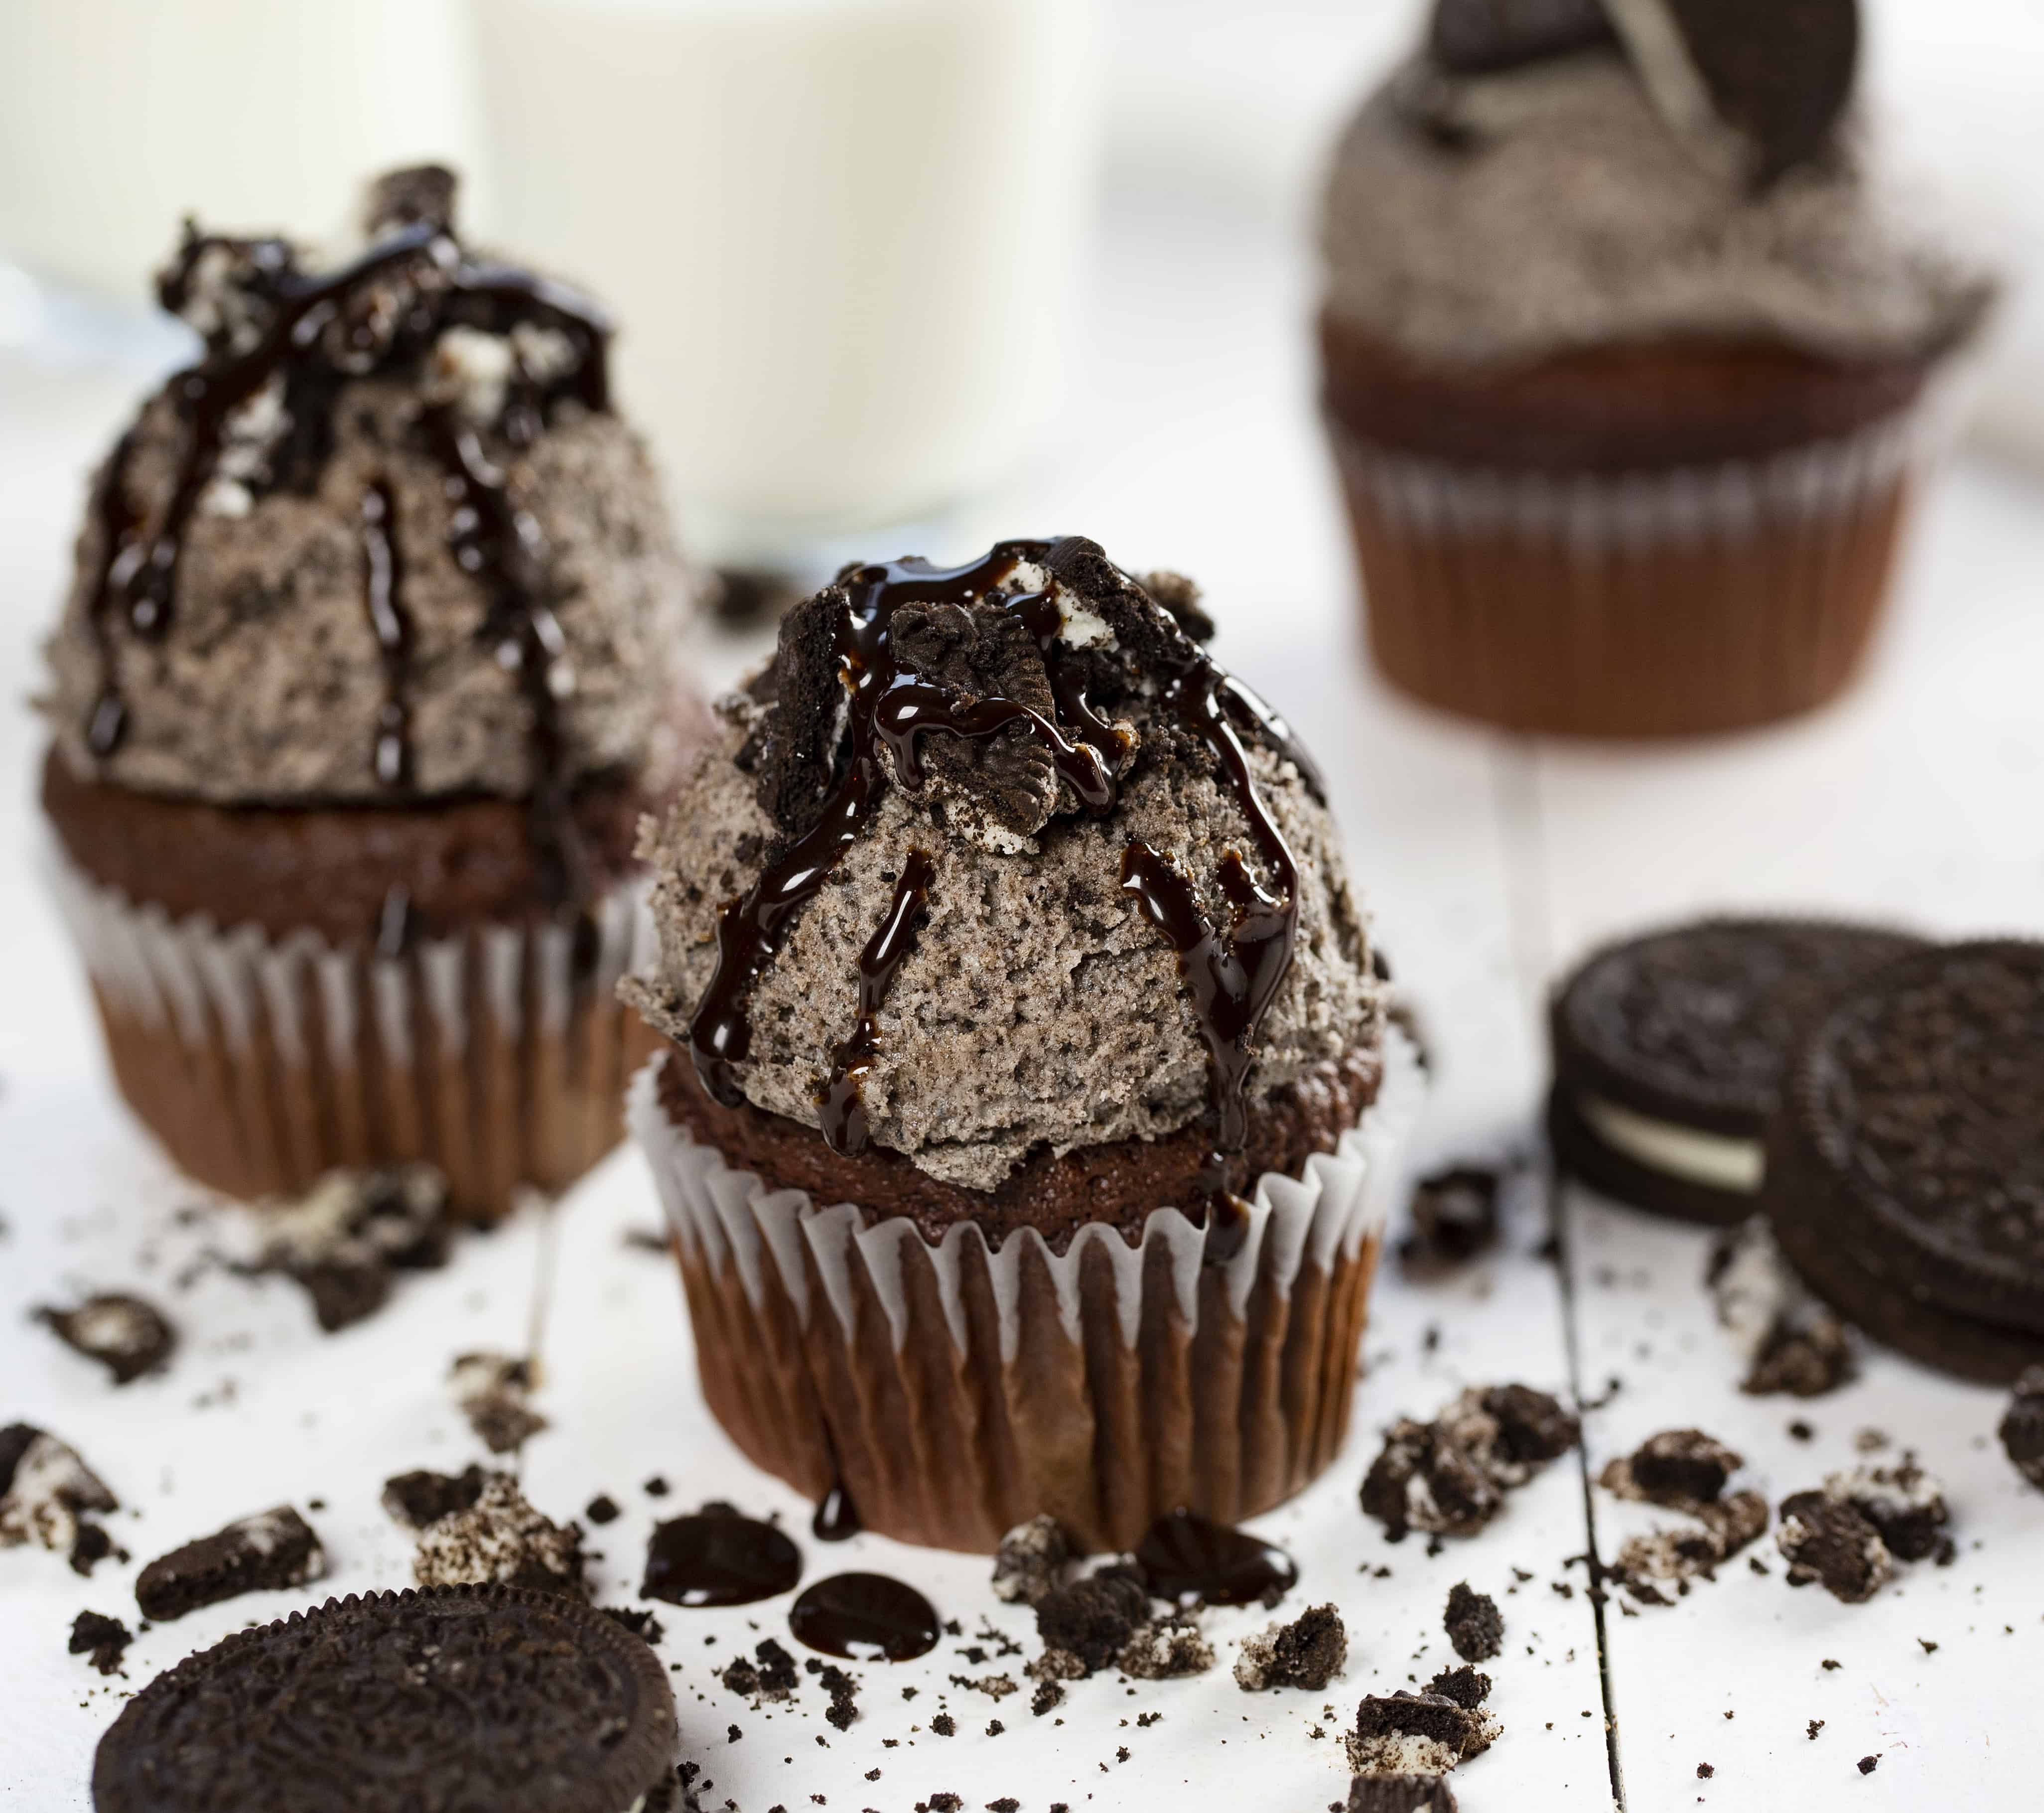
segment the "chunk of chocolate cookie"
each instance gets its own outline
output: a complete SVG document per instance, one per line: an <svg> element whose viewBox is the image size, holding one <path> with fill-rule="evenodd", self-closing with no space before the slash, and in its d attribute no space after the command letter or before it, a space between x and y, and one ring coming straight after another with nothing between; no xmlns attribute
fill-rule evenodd
<svg viewBox="0 0 2044 1813"><path fill-rule="evenodd" d="M386 1481L380 1499L384 1509L396 1520L415 1530L421 1530L456 1511L473 1508L489 1478L508 1477L490 1474L472 1463L459 1475L448 1475L424 1469L394 1476Z"/></svg>
<svg viewBox="0 0 2044 1813"><path fill-rule="evenodd" d="M1351 1783L1345 1813L1458 1813L1458 1803L1446 1780L1439 1776L1400 1774L1357 1776Z"/></svg>
<svg viewBox="0 0 2044 1813"><path fill-rule="evenodd" d="M143 1616L156 1622L169 1622L193 1610L250 1592L301 1587L323 1576L327 1561L317 1535L292 1507L281 1506L229 1524L212 1535L192 1541L145 1565L136 1581L136 1597Z"/></svg>
<svg viewBox="0 0 2044 1813"><path fill-rule="evenodd" d="M1390 1430L1361 1488L1361 1501L1365 1512L1381 1523L1393 1541L1414 1528L1429 1534L1470 1535L1484 1527L1502 1508L1505 1491L1524 1484L1543 1466L1574 1445L1580 1435L1579 1420L1553 1397L1521 1384L1466 1389L1429 1424L1401 1418Z"/></svg>
<svg viewBox="0 0 2044 1813"><path fill-rule="evenodd" d="M1963 1376L2006 1381L2044 1356L2044 1145L2034 1135L2044 1106L2044 944L2010 940L1943 947L1906 957L1856 983L1817 1023L1799 1054L1770 1143L1765 1205L1784 1250L1811 1286L1873 1337Z"/></svg>
<svg viewBox="0 0 2044 1813"><path fill-rule="evenodd" d="M90 1517L120 1508L113 1494L71 1448L56 1437L23 1423L0 1427L0 1548L33 1542L54 1552L68 1554L73 1570L88 1576L94 1564L114 1550L110 1538Z"/></svg>
<svg viewBox="0 0 2044 1813"><path fill-rule="evenodd" d="M407 1591L332 1601L267 1627L239 1633L177 1665L129 1703L98 1746L91 1780L95 1813L210 1813L225 1807L262 1807L268 1813L386 1813L393 1807L449 1808L487 1804L496 1813L621 1813L670 1780L678 1730L667 1672L645 1644L598 1613L569 1600L499 1588L463 1588L432 1592Z"/></svg>
<svg viewBox="0 0 2044 1813"><path fill-rule="evenodd" d="M2011 1462L2031 1483L2044 1488L2044 1366L2029 1368L2015 1380L2011 1402L1998 1426L1998 1435Z"/></svg>
<svg viewBox="0 0 2044 1813"><path fill-rule="evenodd" d="M388 1300L396 1271L436 1269L447 1262L451 1240L445 1180L430 1166L414 1165L363 1170L336 1170L324 1175L302 1197L267 1206L263 1247L249 1272L287 1276L307 1291L321 1330L332 1333L371 1316Z"/></svg>
<svg viewBox="0 0 2044 1813"><path fill-rule="evenodd" d="M1718 1319L1746 1365L1741 1391L1755 1396L1782 1393L1804 1397L1824 1396L1854 1377L1857 1366L1851 1340L1845 1323L1805 1286L1783 1254L1765 1215L1755 1215L1720 1237L1712 1252L1704 1280L1715 1302Z"/></svg>
<svg viewBox="0 0 2044 1813"><path fill-rule="evenodd" d="M1850 1504L1876 1527L1889 1551L1899 1560L1913 1561L1950 1551L1950 1540L1946 1531L1950 1516L1940 1481L1908 1457L1894 1468L1861 1468L1828 1476L1823 1488L1827 1496Z"/></svg>
<svg viewBox="0 0 2044 1813"><path fill-rule="evenodd" d="M1466 1708L1445 1696L1400 1691L1388 1696L1367 1696L1359 1704L1355 1730L1344 1735L1350 1768L1358 1775L1442 1775L1488 1749L1501 1732L1498 1720L1481 1707Z"/></svg>
<svg viewBox="0 0 2044 1813"><path fill-rule="evenodd" d="M1008 1602L1034 1606L1060 1584L1074 1557L1069 1537L1054 1517L1041 1514L1011 1531L1003 1538L997 1550L991 1584L995 1596Z"/></svg>
<svg viewBox="0 0 2044 1813"><path fill-rule="evenodd" d="M1411 1203L1412 1233L1399 1247L1401 1265L1409 1275L1427 1278L1450 1271L1494 1246L1499 1236L1500 1173L1489 1167L1458 1166L1430 1175L1415 1185Z"/></svg>
<svg viewBox="0 0 2044 1813"><path fill-rule="evenodd" d="M414 1555L413 1577L421 1587L490 1583L584 1597L586 1594L580 1525L557 1525L527 1502L509 1474L487 1473L472 1505L447 1514L423 1530Z"/></svg>
<svg viewBox="0 0 2044 1813"><path fill-rule="evenodd" d="M1776 1542L1789 1564L1788 1577L1792 1586L1818 1583L1844 1603L1859 1603L1872 1597L1893 1574L1894 1560L1873 1523L1851 1504L1816 1491L1794 1494L1781 1505Z"/></svg>
<svg viewBox="0 0 2044 1813"><path fill-rule="evenodd" d="M1548 1014L1554 1080L1547 1119L1550 1139L1562 1168L1602 1193L1654 1212L1723 1225L1754 1214L1766 1168L1765 1138L1796 1037L1849 984L1921 944L1893 931L1838 924L1745 918L1713 920L1638 936L1598 950L1575 970L1555 994Z"/></svg>
<svg viewBox="0 0 2044 1813"><path fill-rule="evenodd" d="M1106 1571L1055 1588L1038 1600L1035 1608L1039 1634L1047 1649L1070 1654L1089 1673L1108 1665L1139 1627L1148 1623L1149 1596L1143 1586L1124 1572Z"/></svg>
<svg viewBox="0 0 2044 1813"><path fill-rule="evenodd" d="M159 1310L141 1298L125 1293L104 1293L90 1297L72 1308L39 1308L34 1316L79 1354L105 1366L116 1385L123 1385L164 1366L176 1344L175 1330Z"/></svg>
<svg viewBox="0 0 2044 1813"><path fill-rule="evenodd" d="M1314 1692L1322 1692L1346 1665L1347 1640L1345 1624L1336 1607L1329 1604L1310 1608L1289 1623L1273 1623L1265 1631L1243 1638L1233 1673L1238 1683L1246 1692L1261 1692L1282 1688L1296 1688Z"/></svg>

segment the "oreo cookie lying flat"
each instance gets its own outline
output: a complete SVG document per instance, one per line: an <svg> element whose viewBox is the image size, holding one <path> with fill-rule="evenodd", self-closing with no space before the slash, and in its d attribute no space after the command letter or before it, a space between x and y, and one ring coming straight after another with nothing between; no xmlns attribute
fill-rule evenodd
<svg viewBox="0 0 2044 1813"><path fill-rule="evenodd" d="M486 1586L348 1597L259 1630L238 1633L166 1673L129 1703L98 1745L91 1782L95 1813L219 1813L242 1807L274 1813L449 1813L487 1807L494 1813L624 1813L670 1780L678 1726L666 1673L646 1644L597 1611L558 1596Z"/></svg>
<svg viewBox="0 0 2044 1813"><path fill-rule="evenodd" d="M1835 923L1768 919L1723 919L1662 931L1608 946L1586 959L1554 996L1549 1014L1554 1081L1548 1113L1550 1137L1560 1167L1607 1195L1646 1209L1690 1220L1728 1225L1754 1212L1765 1172L1765 1135L1777 1108L1782 1079L1799 1034L1858 978L1923 946L1921 941L1892 931Z"/></svg>
<svg viewBox="0 0 2044 1813"><path fill-rule="evenodd" d="M2007 1380L2044 1355L2044 943L2000 940L1927 949L1865 978L1822 1016L1797 1056L1769 1147L1765 1205L1784 1250L1811 1285L1876 1338L1944 1369L1981 1379Z"/></svg>

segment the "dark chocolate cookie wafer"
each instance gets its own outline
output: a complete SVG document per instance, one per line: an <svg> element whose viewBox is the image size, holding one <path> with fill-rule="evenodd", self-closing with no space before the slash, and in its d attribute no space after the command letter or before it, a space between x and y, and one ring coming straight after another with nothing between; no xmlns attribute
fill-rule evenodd
<svg viewBox="0 0 2044 1813"><path fill-rule="evenodd" d="M1877 1339L1966 1377L2006 1380L2044 1354L2044 944L2001 940L1929 949L1867 977L1823 1016L1797 1057L1770 1143L1765 1206L1785 1250L1811 1284Z"/></svg>
<svg viewBox="0 0 2044 1813"><path fill-rule="evenodd" d="M226 1640L163 1674L128 1705L98 1745L92 1778L94 1813L206 1813L259 1807L267 1813L624 1813L670 1777L678 1727L667 1673L645 1642L600 1613L562 1597L496 1586L350 1596Z"/></svg>
<svg viewBox="0 0 2044 1813"><path fill-rule="evenodd" d="M1435 61L1457 74L1482 73L1506 69L1613 40L1612 28L1600 0L1437 0L1429 26L1428 49Z"/></svg>
<svg viewBox="0 0 2044 1813"><path fill-rule="evenodd" d="M1716 1224L1732 1223L1754 1212L1765 1168L1765 1136L1795 1039L1851 982L1922 944L1895 931L1829 922L1726 918L1662 931L1608 946L1590 956L1557 991L1549 1010L1554 1082L1547 1121L1560 1166L1610 1197L1663 1214Z"/></svg>

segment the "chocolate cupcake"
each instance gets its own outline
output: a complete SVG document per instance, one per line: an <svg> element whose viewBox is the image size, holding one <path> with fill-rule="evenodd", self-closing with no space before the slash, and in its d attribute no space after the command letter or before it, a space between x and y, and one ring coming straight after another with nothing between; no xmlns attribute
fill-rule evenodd
<svg viewBox="0 0 2044 1813"><path fill-rule="evenodd" d="M175 1160L201 1181L246 1197L301 1189L330 1167L422 1159L445 1172L457 1208L494 1216L520 1185L564 1186L620 1137L622 1084L650 1046L613 991L643 947L636 821L667 796L706 720L680 671L678 638L695 599L641 444L610 408L605 317L569 289L465 248L453 228L454 178L431 167L385 177L369 198L366 250L328 269L284 240L187 232L158 293L205 340L203 355L148 399L94 478L66 612L48 646L52 742L42 779L63 902L85 953L120 1089Z"/></svg>
<svg viewBox="0 0 2044 1813"><path fill-rule="evenodd" d="M1762 6L1758 0L1439 0L1428 44L1370 97L1341 140L1324 208L1322 396L1358 550L1373 655L1393 683L1427 703L1519 730L1605 736L1677 736L1754 725L1816 706L1847 682L1868 643L1889 580L1898 529L1955 361L1988 309L1991 282L1945 255L1894 205L1850 105L1858 38L1853 0Z"/></svg>
<svg viewBox="0 0 2044 1813"><path fill-rule="evenodd" d="M1048 1512L1089 1547L1129 1547L1160 1513L1181 1506L1231 1521L1278 1503L1325 1467L1341 1444L1381 1226L1422 1085L1411 1047L1385 1020L1382 992L1315 773L1283 724L1189 634L1209 628L1182 578L1132 579L1089 541L1010 542L947 571L916 560L849 568L785 619L774 662L720 709L724 724L645 851L657 869L658 970L629 993L678 1046L635 1084L632 1111L670 1214L709 1406L752 1459L820 1500L839 1488L869 1527L910 1541L984 1551L1028 1517Z"/></svg>

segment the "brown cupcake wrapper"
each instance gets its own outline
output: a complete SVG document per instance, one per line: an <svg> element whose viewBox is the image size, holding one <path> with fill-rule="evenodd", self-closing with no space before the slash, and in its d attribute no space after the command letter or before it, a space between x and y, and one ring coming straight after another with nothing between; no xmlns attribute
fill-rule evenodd
<svg viewBox="0 0 2044 1813"><path fill-rule="evenodd" d="M182 1170L202 1183L246 1200L301 1191L333 1168L423 1161L443 1172L457 1211L481 1220L500 1218L523 1190L563 1189L620 1141L624 1085L661 1042L615 998L617 981L655 949L640 884L613 888L591 909L599 937L594 969L578 981L566 928L481 924L455 937L419 939L397 958L355 945L337 947L309 930L278 940L252 925L224 930L204 916L179 920L100 885L52 851L52 888L86 964L117 1082L129 1105Z"/></svg>
<svg viewBox="0 0 2044 1813"><path fill-rule="evenodd" d="M1842 690L1863 658L1888 590L1899 533L1916 476L1950 421L1952 388L1941 384L1911 407L1855 436L1770 457L1666 471L1609 474L1491 470L1411 457L1367 441L1335 418L1329 422L1362 574L1370 647L1388 679L1425 702L1516 730L1635 737L1697 734L1766 723L1815 707Z"/></svg>
<svg viewBox="0 0 2044 1813"><path fill-rule="evenodd" d="M1083 1227L1059 1255L1032 1228L990 1247L977 1223L961 1223L932 1244L900 1216L873 1221L851 1204L818 1208L805 1192L770 1189L670 1121L659 1104L653 1065L632 1082L627 1116L651 1162L683 1275L705 1400L728 1434L752 1461L815 1499L842 1483L867 1528L909 1542L985 1553L1018 1523L1048 1511L1091 1550L1128 1548L1160 1513L1182 1505L1231 1521L1267 1509L1301 1489L1332 1461L1345 1436L1370 1286L1388 1216L1407 1181L1405 1153L1426 1091L1417 1054L1393 1027L1378 1098L1332 1154L1310 1158L1299 1178L1266 1173L1251 1200L1248 1239L1226 1265L1204 1265L1204 1232L1174 1207L1152 1210L1135 1246L1105 1223Z"/></svg>

